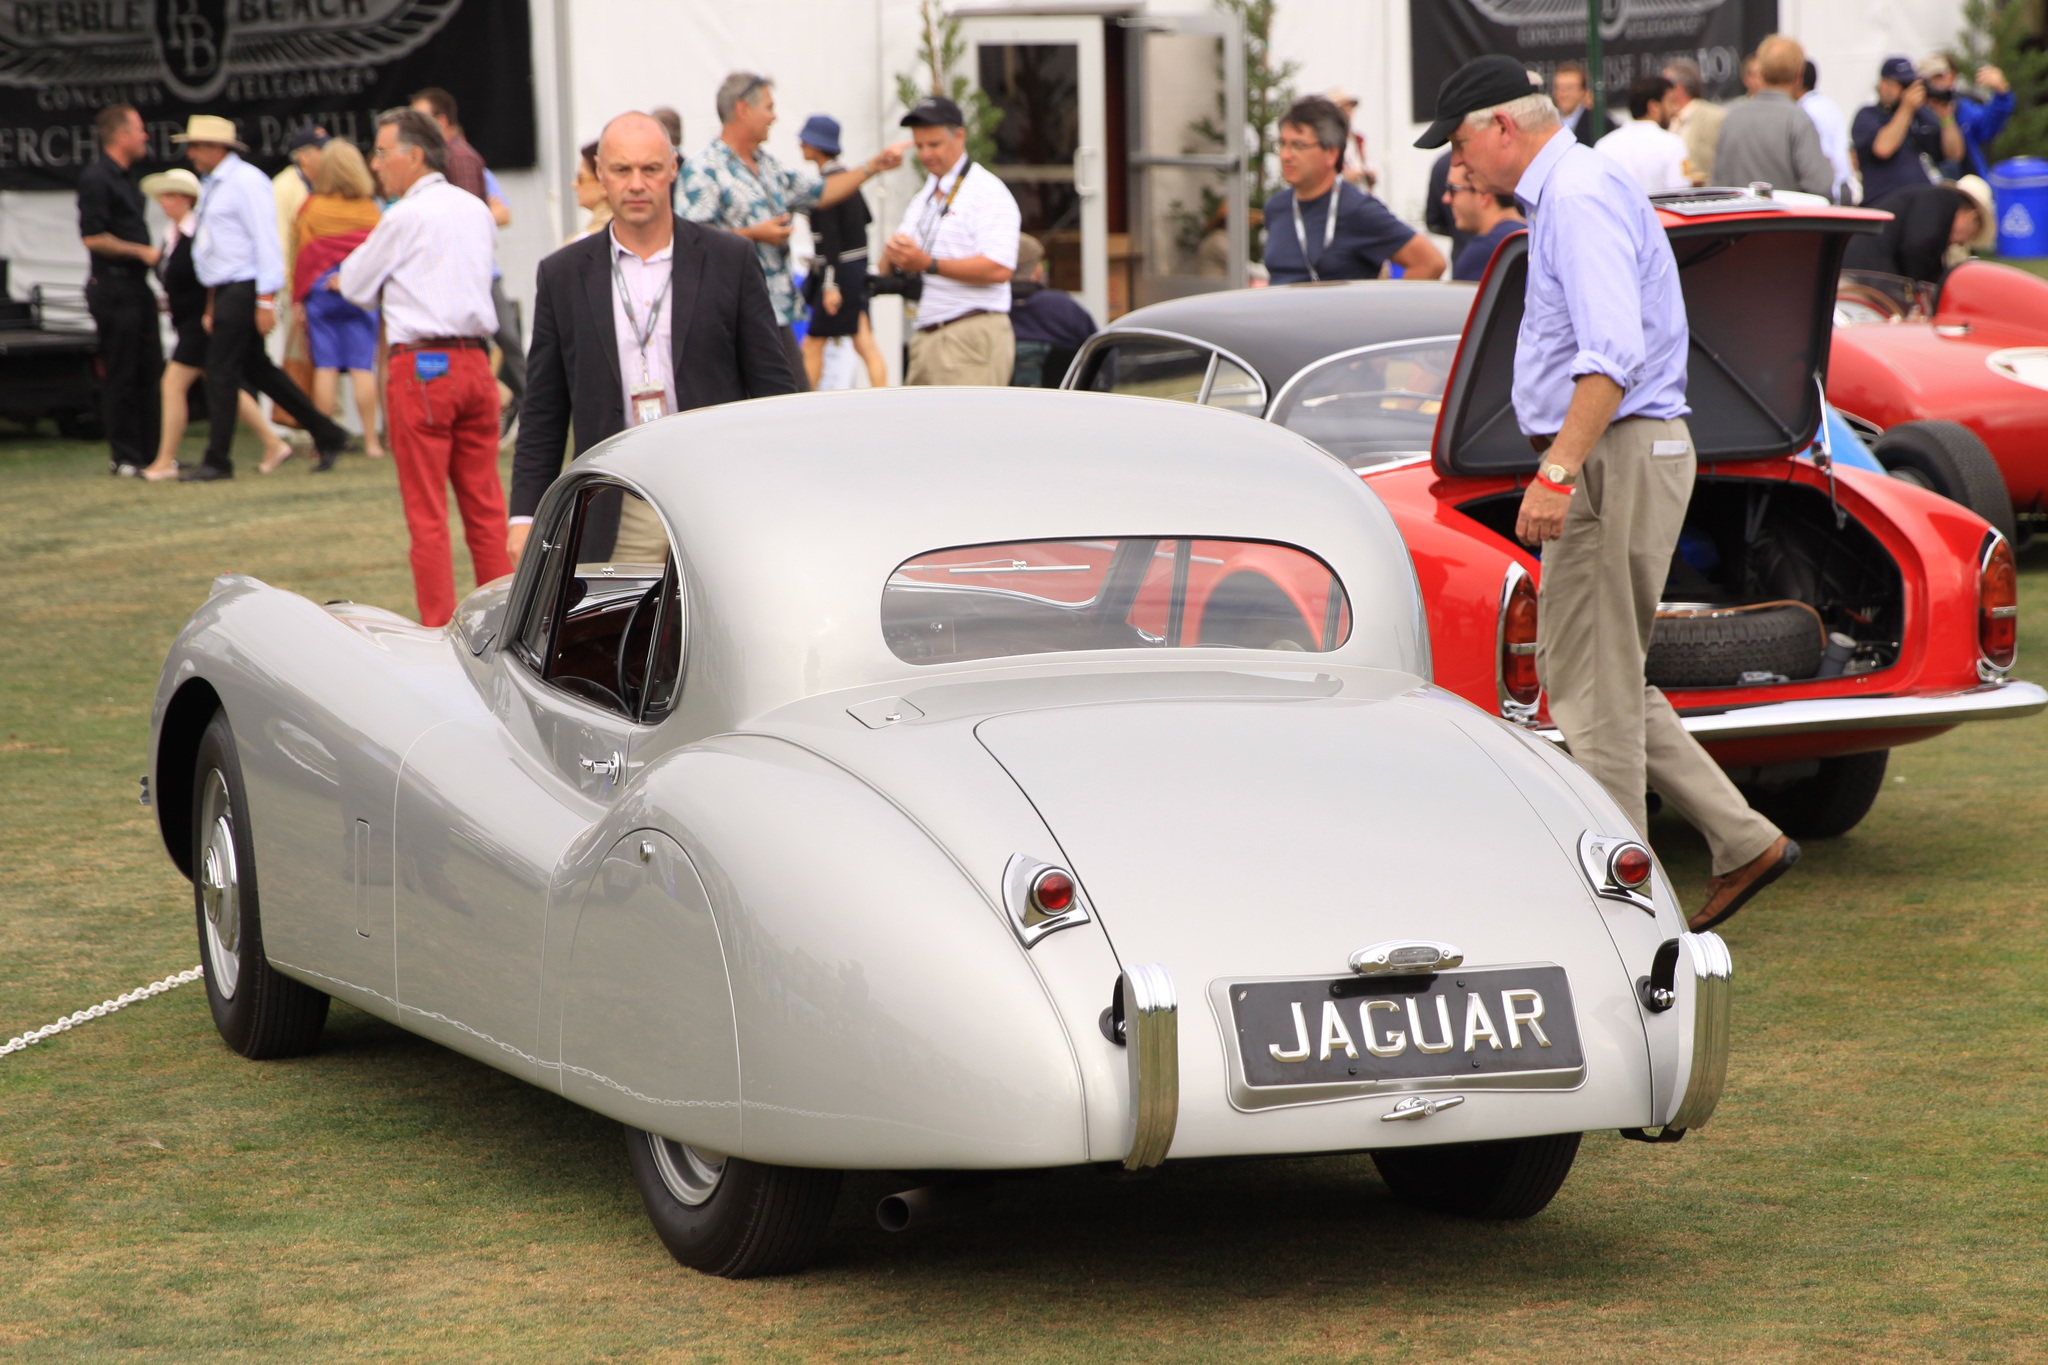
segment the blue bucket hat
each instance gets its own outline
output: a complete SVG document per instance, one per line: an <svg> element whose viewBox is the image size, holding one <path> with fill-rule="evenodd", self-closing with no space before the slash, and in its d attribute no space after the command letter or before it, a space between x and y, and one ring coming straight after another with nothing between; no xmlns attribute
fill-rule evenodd
<svg viewBox="0 0 2048 1365"><path fill-rule="evenodd" d="M825 114L814 114L808 118L798 136L802 144L815 148L828 156L837 156L841 149L840 137L841 131L839 122Z"/></svg>

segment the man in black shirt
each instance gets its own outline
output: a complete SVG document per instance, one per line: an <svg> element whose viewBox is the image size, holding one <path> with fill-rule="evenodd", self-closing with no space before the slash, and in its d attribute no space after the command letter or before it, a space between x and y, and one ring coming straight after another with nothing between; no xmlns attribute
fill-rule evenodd
<svg viewBox="0 0 2048 1365"><path fill-rule="evenodd" d="M156 297L146 275L159 258L146 226L144 198L128 171L147 152L148 142L142 119L134 107L118 103L102 110L95 121L102 156L82 173L78 188L80 235L92 263L85 294L98 334L104 381L101 393L103 425L111 450L111 473L132 477L152 462L157 442L160 407L159 382L163 366Z"/></svg>
<svg viewBox="0 0 2048 1365"><path fill-rule="evenodd" d="M1844 269L1872 271L1935 284L1946 274L1951 246L1988 250L1996 234L1989 187L1978 177L1968 176L1955 184L1928 185L1897 190L1866 206L1894 214L1879 234L1853 237L1843 259Z"/></svg>

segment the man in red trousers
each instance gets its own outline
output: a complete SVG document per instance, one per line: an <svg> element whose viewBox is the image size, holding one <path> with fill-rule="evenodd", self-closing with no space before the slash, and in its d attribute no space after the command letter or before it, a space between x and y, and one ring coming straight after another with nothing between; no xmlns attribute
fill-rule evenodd
<svg viewBox="0 0 2048 1365"><path fill-rule="evenodd" d="M388 111L378 121L372 167L393 203L364 243L346 258L333 285L358 307L381 309L390 354L386 401L390 440L411 538L411 558L421 624L440 627L451 620L456 602L447 523L447 488L452 483L479 584L511 572L505 496L498 474L499 398L486 347L497 321L491 290L497 227L484 202L450 184L443 175L448 147L434 121L413 109Z"/></svg>

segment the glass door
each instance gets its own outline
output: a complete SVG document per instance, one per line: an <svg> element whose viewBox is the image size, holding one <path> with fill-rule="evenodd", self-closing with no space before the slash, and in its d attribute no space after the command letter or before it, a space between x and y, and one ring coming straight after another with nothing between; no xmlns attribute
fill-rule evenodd
<svg viewBox="0 0 2048 1365"><path fill-rule="evenodd" d="M1100 325L1109 319L1104 113L1104 38L1102 21L1096 17L971 16L961 19L961 35L970 46L968 69L1001 117L994 130L995 151L990 169L1002 178L1019 204L1023 229L1045 245L1047 285L1074 294Z"/></svg>
<svg viewBox="0 0 2048 1365"><path fill-rule="evenodd" d="M1131 305L1135 307L1188 294L1245 286L1249 256L1249 230L1245 164L1246 146L1245 69L1242 27L1234 17L1217 14L1124 18L1129 191Z"/></svg>

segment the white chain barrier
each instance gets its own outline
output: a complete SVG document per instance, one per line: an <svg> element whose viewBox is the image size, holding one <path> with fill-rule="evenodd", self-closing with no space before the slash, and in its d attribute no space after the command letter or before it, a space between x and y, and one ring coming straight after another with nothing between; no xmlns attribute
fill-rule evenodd
<svg viewBox="0 0 2048 1365"><path fill-rule="evenodd" d="M36 1030L12 1038L0 1047L0 1057L5 1057L89 1021L102 1018L130 1005L200 979L204 968L196 966L74 1013Z"/></svg>

